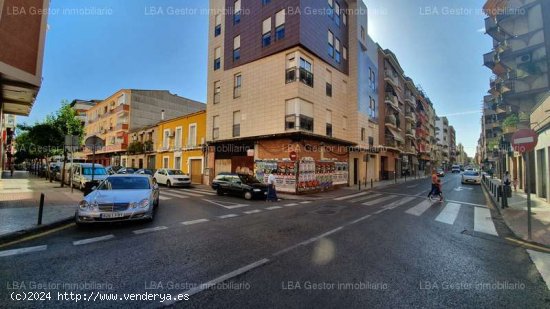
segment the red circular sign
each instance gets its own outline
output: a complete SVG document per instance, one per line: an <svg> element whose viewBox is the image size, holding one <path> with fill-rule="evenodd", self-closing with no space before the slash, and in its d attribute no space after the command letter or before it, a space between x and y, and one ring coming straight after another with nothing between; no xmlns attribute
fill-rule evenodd
<svg viewBox="0 0 550 309"><path fill-rule="evenodd" d="M297 158L297 153L294 151L293 151L289 153L289 158L293 161L295 161Z"/></svg>
<svg viewBox="0 0 550 309"><path fill-rule="evenodd" d="M536 132L530 129L520 129L513 135L511 140L514 150L521 153L528 152L534 149L537 144L538 140L538 136Z"/></svg>

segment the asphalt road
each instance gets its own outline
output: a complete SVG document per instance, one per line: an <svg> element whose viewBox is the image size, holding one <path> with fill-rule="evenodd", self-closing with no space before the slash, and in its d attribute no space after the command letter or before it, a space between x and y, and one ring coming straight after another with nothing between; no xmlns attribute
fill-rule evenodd
<svg viewBox="0 0 550 309"><path fill-rule="evenodd" d="M428 202L429 179L419 180L382 189L318 201L299 200L270 203L226 196L222 197L201 189L163 189L161 204L154 223L113 224L82 229L71 226L56 232L0 249L0 307L45 308L75 307L94 308L155 308L169 305L176 308L337 307L363 308L368 307L468 307L541 308L550 306L550 292L526 250L504 239L511 234L490 208L480 186L460 185L460 175L447 175L444 179L445 202ZM19 296L46 299L18 301L10 299ZM188 298L177 303L167 298ZM119 300L100 300L117 295Z"/></svg>

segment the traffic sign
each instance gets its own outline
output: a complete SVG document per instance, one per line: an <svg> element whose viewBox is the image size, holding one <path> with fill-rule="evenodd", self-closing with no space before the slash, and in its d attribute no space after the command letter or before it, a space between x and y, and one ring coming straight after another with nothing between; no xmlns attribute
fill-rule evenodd
<svg viewBox="0 0 550 309"><path fill-rule="evenodd" d="M521 129L516 132L512 137L512 145L514 150L518 152L523 153L528 152L534 149L538 142L538 136L536 132L530 129Z"/></svg>

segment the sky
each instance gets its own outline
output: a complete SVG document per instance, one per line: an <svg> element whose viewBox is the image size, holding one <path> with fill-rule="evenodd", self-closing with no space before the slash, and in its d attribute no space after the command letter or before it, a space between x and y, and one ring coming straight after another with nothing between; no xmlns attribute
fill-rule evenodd
<svg viewBox="0 0 550 309"><path fill-rule="evenodd" d="M18 122L34 122L57 110L63 100L84 99L103 99L122 88L161 89L192 99L205 102L207 89L208 0L52 0L48 22L43 71L43 84L30 116L20 118ZM457 141L463 144L468 155L473 157L480 132L481 102L489 87L490 70L482 66L484 53L491 51L491 39L483 31L485 17L480 10L485 0L364 0L369 10L369 35L383 47L391 49L396 55L405 73L421 86L432 101L438 115L447 116L457 132Z"/></svg>

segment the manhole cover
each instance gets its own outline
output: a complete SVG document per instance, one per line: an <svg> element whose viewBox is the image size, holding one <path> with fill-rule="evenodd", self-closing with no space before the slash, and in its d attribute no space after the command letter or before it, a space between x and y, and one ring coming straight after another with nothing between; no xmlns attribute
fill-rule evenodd
<svg viewBox="0 0 550 309"><path fill-rule="evenodd" d="M333 214L337 213L335 211L331 210L320 210L315 212L318 214L327 215Z"/></svg>

